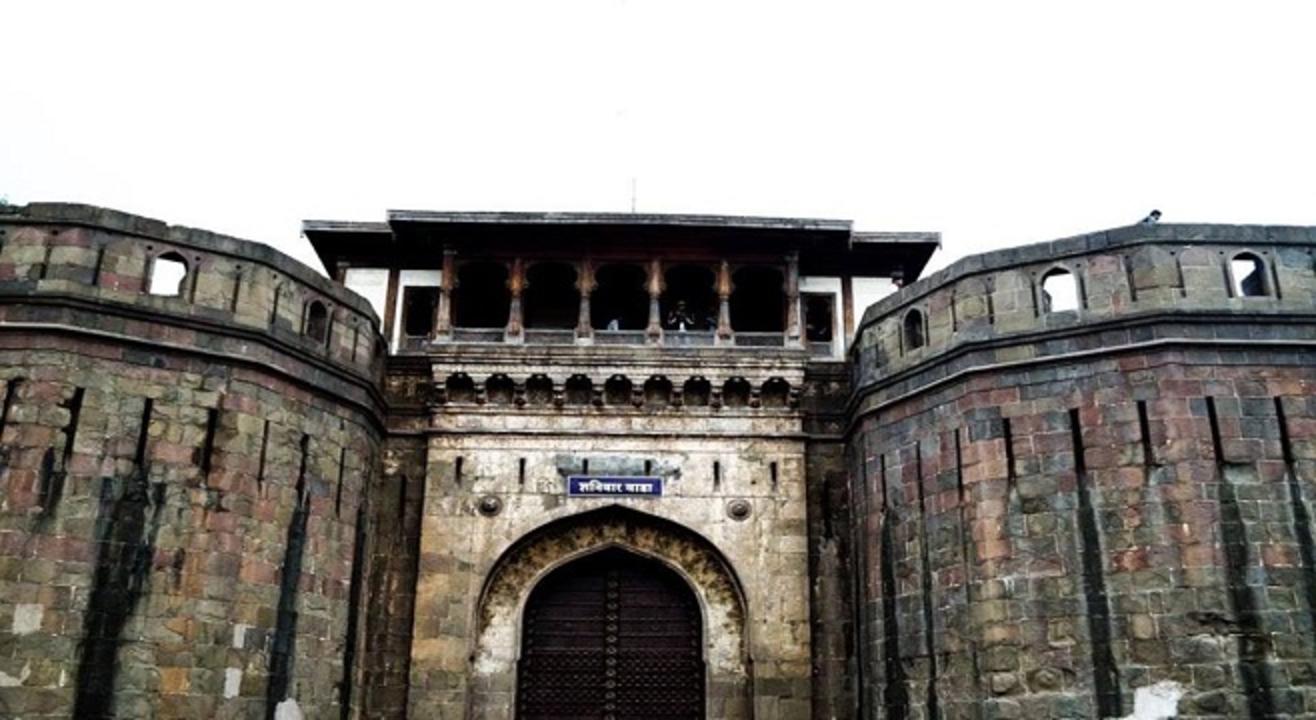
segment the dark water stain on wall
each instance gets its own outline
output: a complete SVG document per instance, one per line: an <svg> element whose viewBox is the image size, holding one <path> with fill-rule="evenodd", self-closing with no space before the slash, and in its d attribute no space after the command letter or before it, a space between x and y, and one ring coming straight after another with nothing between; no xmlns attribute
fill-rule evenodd
<svg viewBox="0 0 1316 720"><path fill-rule="evenodd" d="M102 479L99 510L96 523L98 551L93 581L83 626L73 717L81 719L112 718L114 685L118 669L118 651L122 633L148 583L155 543L165 499L165 486L161 483L150 484L145 452L153 401L146 399L140 427L134 472L127 478Z"/></svg>
<svg viewBox="0 0 1316 720"><path fill-rule="evenodd" d="M295 489L296 505L288 527L281 578L275 631L271 650L269 676L266 695L266 718L273 720L278 703L289 697L298 617L297 608L297 589L300 581L306 540L306 529L309 512L309 495L307 491L306 476L310 436L303 435L300 442L301 460Z"/></svg>
<svg viewBox="0 0 1316 720"><path fill-rule="evenodd" d="M1091 647L1090 657L1092 662L1094 697L1099 717L1115 717L1123 714L1119 669L1113 653L1110 599L1107 592L1102 561L1103 557L1097 512L1092 500L1079 410L1071 409L1068 414L1078 499L1077 518L1080 544L1083 588Z"/></svg>
<svg viewBox="0 0 1316 720"><path fill-rule="evenodd" d="M1238 653L1237 668L1246 698L1248 717L1256 719L1271 717L1275 712L1274 694L1267 673L1267 658L1270 642L1265 632L1260 612L1260 602L1248 584L1247 574L1250 565L1247 530L1235 484L1231 479L1231 469L1224 453L1217 410L1214 398L1206 397L1206 405L1212 438L1219 490L1220 533L1225 559L1225 571L1228 591L1235 618Z"/></svg>

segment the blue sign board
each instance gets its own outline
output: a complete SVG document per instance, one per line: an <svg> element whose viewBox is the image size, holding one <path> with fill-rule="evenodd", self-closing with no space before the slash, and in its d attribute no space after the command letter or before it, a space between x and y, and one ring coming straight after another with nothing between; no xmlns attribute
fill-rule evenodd
<svg viewBox="0 0 1316 720"><path fill-rule="evenodd" d="M567 477L567 495L571 497L622 496L657 497L663 495L662 478L658 477L626 476L590 476L575 475Z"/></svg>

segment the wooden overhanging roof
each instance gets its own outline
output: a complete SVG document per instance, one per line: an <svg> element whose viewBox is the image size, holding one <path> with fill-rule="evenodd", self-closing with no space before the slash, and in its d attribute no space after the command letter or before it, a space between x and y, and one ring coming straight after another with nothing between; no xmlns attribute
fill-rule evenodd
<svg viewBox="0 0 1316 720"><path fill-rule="evenodd" d="M436 268L445 249L455 249L460 256L503 255L616 258L657 256L674 259L715 257L748 261L776 258L791 251L800 253L801 272L814 275L903 276L907 281L917 277L941 242L938 232L855 232L848 220L673 214L478 212L454 212L391 210L385 222L304 220L303 232L328 270L345 266Z"/></svg>

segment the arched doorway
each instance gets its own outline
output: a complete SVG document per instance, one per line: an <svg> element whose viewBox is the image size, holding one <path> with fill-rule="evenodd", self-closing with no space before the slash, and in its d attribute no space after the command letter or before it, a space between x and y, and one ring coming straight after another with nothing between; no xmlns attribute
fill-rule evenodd
<svg viewBox="0 0 1316 720"><path fill-rule="evenodd" d="M596 719L605 720L701 720L704 716L704 672L700 607L692 590L680 576L656 561L613 547L563 565L544 578L529 595L523 615L522 646L517 675L517 719L522 720Z"/></svg>
<svg viewBox="0 0 1316 720"><path fill-rule="evenodd" d="M611 505L551 520L511 543L489 570L472 618L476 626L466 679L469 684L465 717L486 720L512 720L517 706L520 662L524 653L525 613L532 595L546 579L580 561L614 551L643 568L676 575L697 599L701 623L701 658L704 668L704 708L700 716L725 720L753 720L753 665L750 655L748 612L739 580L725 557L705 538L680 524L626 507Z"/></svg>

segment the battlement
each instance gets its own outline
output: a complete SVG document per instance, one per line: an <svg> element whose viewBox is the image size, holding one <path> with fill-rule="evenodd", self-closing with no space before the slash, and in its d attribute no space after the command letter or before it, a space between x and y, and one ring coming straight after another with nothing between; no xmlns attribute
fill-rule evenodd
<svg viewBox="0 0 1316 720"><path fill-rule="evenodd" d="M266 245L92 206L54 202L0 208L0 295L4 296L5 325L39 324L126 335L146 343L198 345L210 351L240 355L302 377L307 363L328 377L353 378L352 383L364 388L375 387L382 372L385 348L380 338L378 319L366 300Z"/></svg>
<svg viewBox="0 0 1316 720"><path fill-rule="evenodd" d="M385 424L382 375L386 357L376 318L366 301L264 245L85 205L33 204L0 208L0 600L0 641L14 650L0 658L0 672L8 682L5 711L27 717L265 717L296 692L305 692L335 716L359 703L356 619L363 614L365 548Z"/></svg>
<svg viewBox="0 0 1316 720"><path fill-rule="evenodd" d="M1249 330L1260 318L1311 317L1316 303L1316 228L1218 225L1138 225L967 257L873 304L864 314L851 355L856 386L889 383L935 360L944 361L980 348L995 362L1015 361L1088 349L1109 348L1148 338L1150 324L1170 314L1186 326L1174 332L1186 338L1257 338ZM1062 340L1080 333L1086 336L1083 340Z"/></svg>

